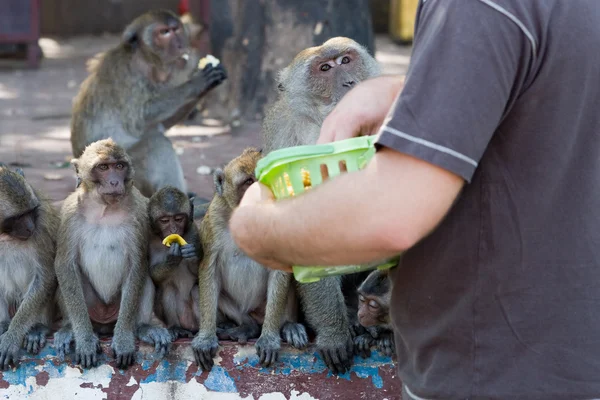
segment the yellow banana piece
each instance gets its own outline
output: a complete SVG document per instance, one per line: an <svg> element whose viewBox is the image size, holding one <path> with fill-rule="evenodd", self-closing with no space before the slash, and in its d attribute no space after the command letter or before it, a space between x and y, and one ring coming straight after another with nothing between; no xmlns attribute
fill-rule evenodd
<svg viewBox="0 0 600 400"><path fill-rule="evenodd" d="M162 242L162 244L168 247L170 247L171 243L176 242L181 245L186 245L187 243L180 235L176 234L171 234L164 238Z"/></svg>

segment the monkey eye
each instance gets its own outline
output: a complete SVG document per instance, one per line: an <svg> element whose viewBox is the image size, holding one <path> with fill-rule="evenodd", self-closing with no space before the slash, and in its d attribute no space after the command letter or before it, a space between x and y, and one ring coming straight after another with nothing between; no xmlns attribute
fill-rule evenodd
<svg viewBox="0 0 600 400"><path fill-rule="evenodd" d="M175 219L176 222L182 222L184 219L184 217L182 216L176 216Z"/></svg>
<svg viewBox="0 0 600 400"><path fill-rule="evenodd" d="M323 64L320 68L320 70L325 72L326 71L330 70L331 68L332 67L328 64Z"/></svg>
<svg viewBox="0 0 600 400"><path fill-rule="evenodd" d="M374 300L370 300L368 304L370 308L375 309L379 309L380 305Z"/></svg>
<svg viewBox="0 0 600 400"><path fill-rule="evenodd" d="M169 33L169 29L167 28L164 28L160 29L159 33L164 36L165 36Z"/></svg>
<svg viewBox="0 0 600 400"><path fill-rule="evenodd" d="M363 303L366 301L365 297L361 294L359 294L359 300L362 304Z"/></svg>
<svg viewBox="0 0 600 400"><path fill-rule="evenodd" d="M254 183L254 178L249 178L243 183L250 185Z"/></svg>
<svg viewBox="0 0 600 400"><path fill-rule="evenodd" d="M116 164L116 168L119 169L119 170L124 168L125 167L124 163L119 162L119 163Z"/></svg>
<svg viewBox="0 0 600 400"><path fill-rule="evenodd" d="M162 224L166 224L170 221L169 220L168 218L163 218L159 219L159 222Z"/></svg>
<svg viewBox="0 0 600 400"><path fill-rule="evenodd" d="M348 56L344 56L342 59L342 64L346 64L350 62L350 58Z"/></svg>
<svg viewBox="0 0 600 400"><path fill-rule="evenodd" d="M104 171L109 169L107 164L100 164L96 166L98 167L97 168Z"/></svg>

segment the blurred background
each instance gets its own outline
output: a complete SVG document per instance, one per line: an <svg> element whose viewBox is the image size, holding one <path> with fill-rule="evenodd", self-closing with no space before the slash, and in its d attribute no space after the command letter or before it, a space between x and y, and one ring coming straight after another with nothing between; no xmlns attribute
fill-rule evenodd
<svg viewBox="0 0 600 400"><path fill-rule="evenodd" d="M194 46L220 59L228 71L228 79L204 98L187 120L169 130L168 134L180 156L190 189L205 197L213 196L211 171L237 156L246 146L260 146L260 123L265 109L276 97L275 80L277 71L286 66L300 50L322 43L333 36L347 36L365 46L383 66L384 73L404 74L408 65L418 0L109 0L93 1L71 0L0 0L0 162L22 167L28 179L59 204L74 188L75 179L70 164L69 124L72 100L87 75L85 64L89 58L117 44L123 28L136 17L151 9L166 8L179 14L192 30Z"/></svg>

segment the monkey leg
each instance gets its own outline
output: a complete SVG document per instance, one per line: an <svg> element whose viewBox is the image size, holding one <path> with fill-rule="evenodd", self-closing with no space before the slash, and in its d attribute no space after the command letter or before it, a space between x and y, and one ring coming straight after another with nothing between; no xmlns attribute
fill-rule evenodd
<svg viewBox="0 0 600 400"><path fill-rule="evenodd" d="M0 297L0 335L7 331L10 324L10 316L8 308L8 305L4 298Z"/></svg>
<svg viewBox="0 0 600 400"><path fill-rule="evenodd" d="M298 300L295 289L291 288L288 292L284 323L281 328L281 337L289 344L298 349L304 349L308 344L308 337L305 326L298 322ZM291 282L291 275L290 280Z"/></svg>
<svg viewBox="0 0 600 400"><path fill-rule="evenodd" d="M307 321L317 334L316 343L318 352L329 369L336 374L346 373L350 368L353 360L354 346L350 329L339 277L328 277L317 282L297 285L298 292Z"/></svg>
<svg viewBox="0 0 600 400"><path fill-rule="evenodd" d="M155 345L155 351L161 358L165 356L169 350L172 339L170 332L166 328L154 325L151 322L154 300L155 291L153 283L149 275L147 276L145 281L142 295L140 301L140 307L138 313L138 325L136 335L139 340Z"/></svg>

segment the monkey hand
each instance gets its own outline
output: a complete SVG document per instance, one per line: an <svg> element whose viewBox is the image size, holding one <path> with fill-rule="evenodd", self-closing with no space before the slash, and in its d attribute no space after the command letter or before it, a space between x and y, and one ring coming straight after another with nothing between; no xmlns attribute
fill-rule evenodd
<svg viewBox="0 0 600 400"><path fill-rule="evenodd" d="M5 332L0 338L0 369L5 371L9 369L13 366L17 367L17 362L20 349L20 345L22 341L13 335L7 332Z"/></svg>
<svg viewBox="0 0 600 400"><path fill-rule="evenodd" d="M201 97L209 91L222 83L223 81L227 79L227 74L225 69L221 63L214 67L209 63L205 68L194 73L192 78L192 82L196 92L194 93L196 97Z"/></svg>
<svg viewBox="0 0 600 400"><path fill-rule="evenodd" d="M192 340L192 347L196 363L203 371L210 371L214 365L214 358L216 355L218 347L218 340L216 335L203 335L200 333Z"/></svg>
<svg viewBox="0 0 600 400"><path fill-rule="evenodd" d="M98 356L102 351L98 337L93 333L82 338L75 338L75 364L80 364L84 368L89 368L94 367L98 365Z"/></svg>
<svg viewBox="0 0 600 400"><path fill-rule="evenodd" d="M133 332L129 331L124 331L115 331L111 345L116 362L117 367L120 369L124 369L131 365L135 362L135 352L136 348L135 343L135 336Z"/></svg>
<svg viewBox="0 0 600 400"><path fill-rule="evenodd" d="M61 328L54 334L53 341L57 354L60 360L64 362L65 354L69 353L71 348L71 344L74 340L72 331L69 325Z"/></svg>
<svg viewBox="0 0 600 400"><path fill-rule="evenodd" d="M263 367L269 367L273 364L278 361L281 344L281 338L279 334L268 333L263 330L263 333L257 341L255 345L256 350L259 358L259 364Z"/></svg>
<svg viewBox="0 0 600 400"><path fill-rule="evenodd" d="M395 351L394 335L392 331L388 331L380 334L379 338L375 339L375 343L379 351L381 351L385 355L390 357L394 355Z"/></svg>
<svg viewBox="0 0 600 400"><path fill-rule="evenodd" d="M37 354L45 346L46 342L46 335L51 331L48 327L43 324L39 323L30 329L23 340L23 348L27 350L30 354Z"/></svg>
<svg viewBox="0 0 600 400"><path fill-rule="evenodd" d="M167 253L167 260L166 260L169 265L179 265L182 259L182 246L177 243L172 243Z"/></svg>
<svg viewBox="0 0 600 400"><path fill-rule="evenodd" d="M335 374L344 374L350 370L353 358L354 350L354 345L350 331L349 328L344 336L338 332L334 334L317 335L317 351L331 372Z"/></svg>
<svg viewBox="0 0 600 400"><path fill-rule="evenodd" d="M281 334L286 342L294 347L298 349L302 349L306 347L308 343L308 336L304 325L297 323L286 321L281 329Z"/></svg>
<svg viewBox="0 0 600 400"><path fill-rule="evenodd" d="M354 339L354 353L361 356L363 358L368 358L371 353L370 349L372 345L374 340L370 333L363 333L365 334L357 335Z"/></svg>
<svg viewBox="0 0 600 400"><path fill-rule="evenodd" d="M181 249L181 254L184 259L188 259L192 258L197 257L196 249L194 245L189 243L187 244L182 246Z"/></svg>

